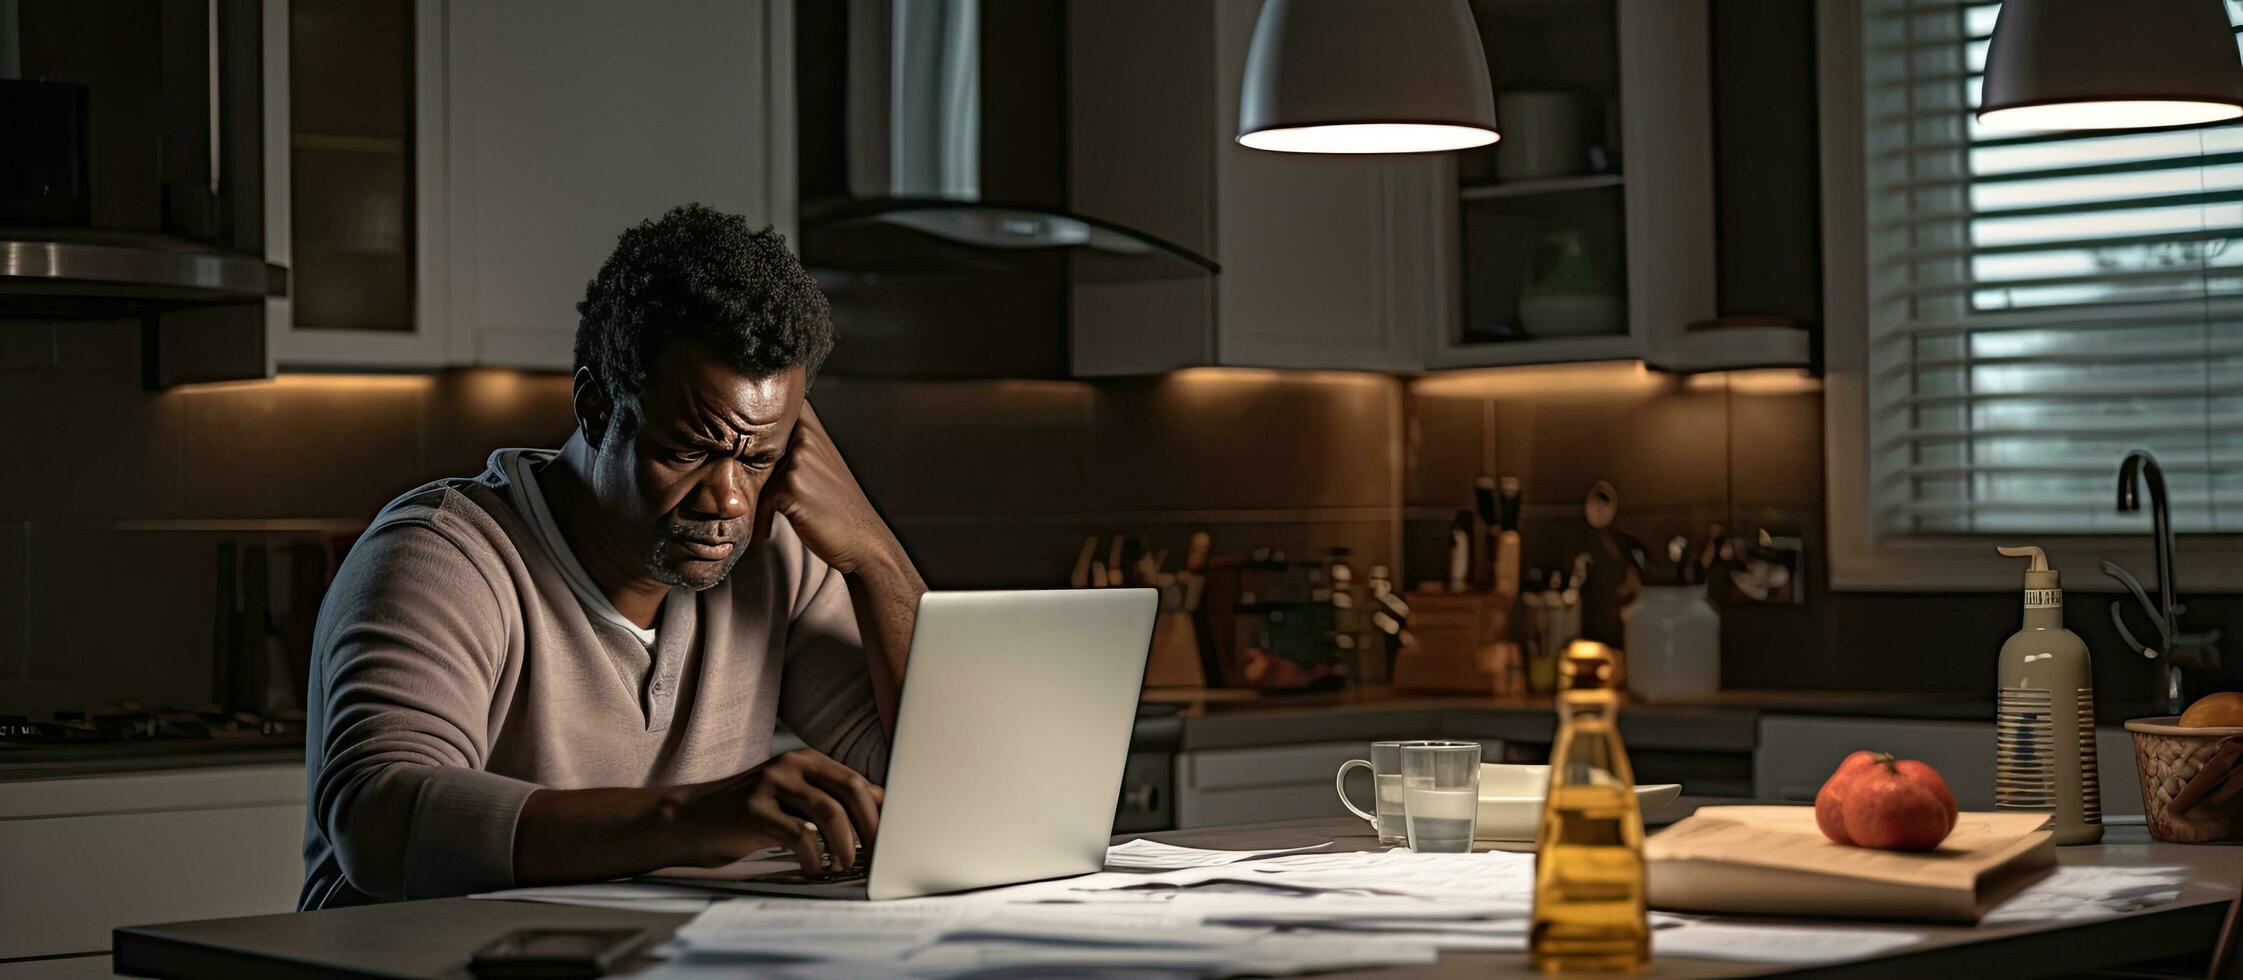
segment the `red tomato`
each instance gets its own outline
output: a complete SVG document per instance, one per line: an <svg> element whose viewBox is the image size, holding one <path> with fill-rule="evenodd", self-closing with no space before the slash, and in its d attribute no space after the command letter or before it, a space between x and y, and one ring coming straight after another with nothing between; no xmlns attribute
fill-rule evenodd
<svg viewBox="0 0 2243 980"><path fill-rule="evenodd" d="M1857 846L1894 850L1929 850L1938 846L1952 830L1958 817L1954 797L1935 769L1917 760L1897 760L1881 753L1846 788L1842 806L1845 834Z"/></svg>
<svg viewBox="0 0 2243 980"><path fill-rule="evenodd" d="M1839 844L1854 844L1845 828L1843 810L1847 790L1859 775L1876 763L1878 753L1862 750L1853 753L1844 759L1816 796L1815 805L1817 824L1826 837Z"/></svg>

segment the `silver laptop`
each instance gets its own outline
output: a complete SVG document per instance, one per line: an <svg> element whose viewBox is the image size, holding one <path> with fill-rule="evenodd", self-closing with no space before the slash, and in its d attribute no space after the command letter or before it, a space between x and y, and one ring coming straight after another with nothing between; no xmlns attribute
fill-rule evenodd
<svg viewBox="0 0 2243 980"><path fill-rule="evenodd" d="M1156 589L928 592L919 604L875 850L860 880L829 880L757 866L752 862L681 874L675 868L645 879L764 894L878 900L914 897L1096 872L1103 866L1158 606Z"/></svg>

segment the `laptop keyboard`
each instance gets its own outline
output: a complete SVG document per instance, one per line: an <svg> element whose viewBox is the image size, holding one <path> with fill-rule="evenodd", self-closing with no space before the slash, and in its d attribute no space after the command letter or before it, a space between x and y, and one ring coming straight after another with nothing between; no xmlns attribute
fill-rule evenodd
<svg viewBox="0 0 2243 980"><path fill-rule="evenodd" d="M756 876L754 880L779 884L803 884L808 885L841 884L860 882L866 879L873 855L872 848L862 848L859 852L856 865L851 870L839 870L811 873L806 873L798 869ZM831 854L822 855L829 866L833 864Z"/></svg>
<svg viewBox="0 0 2243 980"><path fill-rule="evenodd" d="M780 884L841 884L859 882L866 880L866 870L861 866L852 870L805 873L798 870L781 872L759 876L754 880Z"/></svg>

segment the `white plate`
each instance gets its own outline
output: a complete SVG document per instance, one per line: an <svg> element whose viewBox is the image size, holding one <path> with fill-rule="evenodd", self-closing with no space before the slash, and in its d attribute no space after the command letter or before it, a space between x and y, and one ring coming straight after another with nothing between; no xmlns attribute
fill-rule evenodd
<svg viewBox="0 0 2243 980"><path fill-rule="evenodd" d="M1549 767L1541 765L1482 764L1474 839L1496 841L1531 841L1535 839L1547 785ZM1636 785L1635 790L1641 815L1648 818L1675 801L1681 793L1681 784Z"/></svg>

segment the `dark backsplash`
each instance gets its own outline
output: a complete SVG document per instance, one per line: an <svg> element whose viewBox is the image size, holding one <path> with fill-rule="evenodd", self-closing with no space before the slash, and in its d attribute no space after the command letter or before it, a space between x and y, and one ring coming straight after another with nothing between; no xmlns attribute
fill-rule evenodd
<svg viewBox="0 0 2243 980"><path fill-rule="evenodd" d="M1529 561L1579 526L1582 496L1601 478L1620 491L1619 527L1648 543L1710 525L1795 531L1807 541L1807 601L1800 605L1742 605L1724 609L1724 683L1730 687L1904 691L1991 696L1993 655L2019 620L2015 595L1830 593L1823 547L1822 394L1813 387L1715 375L1682 380L1618 364L1454 374L1410 382L1368 375L1199 370L1138 381L915 382L820 378L811 396L865 486L936 588L1062 586L1084 536L1130 530L1179 556L1192 529L1209 528L1219 552L1269 546L1300 555L1346 546L1361 566L1397 562L1405 585L1443 578L1448 523L1482 473L1522 477ZM124 700L190 704L210 697L217 558L225 542L304 554L303 545L344 541L391 497L433 477L475 474L494 447L555 445L569 427L565 376L482 370L411 376L305 377L149 393L140 390L133 323L0 321L0 383L18 406L0 425L17 462L0 468L0 714ZM2119 648L2101 595L2074 592L2066 618L2097 654L2097 681L2106 701L2143 701L2148 671ZM2243 633L2243 604L2198 594L2194 606L2233 636Z"/></svg>
<svg viewBox="0 0 2243 980"><path fill-rule="evenodd" d="M1824 520L1822 393L1813 386L1752 375L1667 378L1619 364L1430 378L1410 387L1404 566L1409 583L1442 579L1451 516L1471 505L1471 480L1484 472L1523 478L1525 557L1548 565L1566 557L1536 547L1566 537L1583 523L1581 503L1593 482L1607 479L1620 493L1618 526L1649 545L1679 533L1698 535L1713 521L1748 533L1759 528L1796 532L1806 541L1806 599L1801 605L1737 604L1723 607L1723 681L1726 688L1888 691L1993 697L1995 654L2022 622L2019 592L1889 593L1829 591ZM2107 614L2111 596L2072 583L2065 620L2091 647L2099 698L2105 705L2148 702L2150 671L2119 640ZM2234 597L2187 593L2195 625L2218 626L2229 636L2243 635L2243 606ZM2194 690L2243 688L2243 666L2232 658L2220 675L2190 676Z"/></svg>
<svg viewBox="0 0 2243 980"><path fill-rule="evenodd" d="M223 544L292 552L348 539L385 501L429 479L477 474L494 447L556 445L570 429L566 376L483 370L404 376L310 376L148 393L139 388L137 326L129 321L0 321L0 386L18 407L0 427L17 454L0 469L0 715L123 701L184 704L211 698L218 558ZM1085 534L1136 531L1180 558L1190 531L1206 526L1222 551L1272 545L1297 554L1347 546L1366 563L1391 561L1397 550L1401 382L1377 376L1212 371L1118 382L890 382L821 377L811 396L876 505L889 517L930 582L940 588L1063 586ZM275 614L305 615L279 595Z"/></svg>

